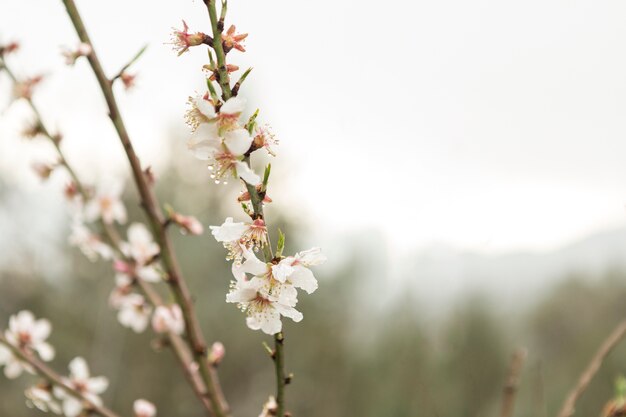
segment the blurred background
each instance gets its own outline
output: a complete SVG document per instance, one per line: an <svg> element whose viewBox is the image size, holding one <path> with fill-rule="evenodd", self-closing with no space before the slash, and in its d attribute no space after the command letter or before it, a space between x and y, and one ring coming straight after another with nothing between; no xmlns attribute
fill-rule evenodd
<svg viewBox="0 0 626 417"><path fill-rule="evenodd" d="M301 296L302 324L286 323L287 367L296 377L287 394L293 416L496 416L511 354L520 347L528 348L516 409L516 416L553 416L599 343L626 314L626 167L622 157L626 152L626 56L623 51L625 3L566 0L503 2L493 0L426 2L348 0L315 2L230 0L228 22L249 35L246 54L232 52L228 62L254 69L242 90L251 112L260 107L260 122L271 124L280 142L272 168L268 222L287 232L288 253L320 245L330 260L316 271L321 287L313 296ZM106 302L114 278L108 263L91 263L67 243L70 216L61 192L67 178L59 171L43 184L30 169L33 162L52 161L55 154L46 142L25 140L20 133L31 117L25 102L11 103L11 82L0 73L0 328L11 314L25 308L54 322L52 341L59 353L53 363L60 372L74 355L86 356L95 375L107 375L113 384L104 397L114 409L129 415L132 401L140 396L157 403L160 416L202 416L170 352L151 351L149 332L139 336L118 325ZM138 75L136 88L116 92L142 164L154 166L160 199L208 224L221 224L226 216L238 216L237 185L213 186L205 166L185 151L188 132L183 119L187 97L204 88L201 66L207 62L201 47L177 58L168 43L171 26L181 28L183 18L193 31L210 31L203 2L112 1L78 3L106 72L113 75L147 42L150 48L130 72ZM46 75L34 97L49 127L64 134L63 146L69 160L87 183L128 176L129 172L100 94L85 61L67 68L59 51L78 42L60 1L0 1L0 43L19 40L23 48L8 61L20 76ZM220 371L235 416L257 415L274 386L273 368L261 345L268 337L247 329L240 311L223 301L231 278L223 248L206 233L201 237L176 236L176 245L208 339L222 341L228 350ZM626 346L615 349L577 407L577 415L597 415L612 394L615 377L626 371ZM0 380L0 416L34 416L40 413L25 408L22 393L30 379ZM124 196L133 219L142 220L134 187L129 181Z"/></svg>

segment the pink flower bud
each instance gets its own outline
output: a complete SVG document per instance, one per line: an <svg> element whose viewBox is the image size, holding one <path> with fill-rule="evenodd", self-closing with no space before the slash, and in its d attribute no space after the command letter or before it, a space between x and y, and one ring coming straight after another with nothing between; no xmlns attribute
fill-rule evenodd
<svg viewBox="0 0 626 417"><path fill-rule="evenodd" d="M172 221L181 227L184 231L193 235L198 235L202 234L204 230L202 225L195 217L182 215L174 212L171 216Z"/></svg>
<svg viewBox="0 0 626 417"><path fill-rule="evenodd" d="M55 166L50 164L36 162L32 164L32 167L36 174L43 180L44 180L48 179L55 168Z"/></svg>
<svg viewBox="0 0 626 417"><path fill-rule="evenodd" d="M127 263L123 261L119 260L114 260L113 267L115 271L120 273L127 274L132 274L133 272L133 267Z"/></svg>
<svg viewBox="0 0 626 417"><path fill-rule="evenodd" d="M212 344L210 353L209 354L209 361L215 366L219 365L219 364L223 359L225 355L225 349L224 345L220 342L216 342Z"/></svg>
<svg viewBox="0 0 626 417"><path fill-rule="evenodd" d="M143 399L139 399L134 402L133 407L135 417L152 417L156 416L156 409L155 405L148 401Z"/></svg>

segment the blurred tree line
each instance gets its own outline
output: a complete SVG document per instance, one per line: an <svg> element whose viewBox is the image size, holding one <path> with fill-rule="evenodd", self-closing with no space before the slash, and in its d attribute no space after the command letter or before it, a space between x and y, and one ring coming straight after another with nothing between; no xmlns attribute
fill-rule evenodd
<svg viewBox="0 0 626 417"><path fill-rule="evenodd" d="M321 286L315 295L302 298L299 305L306 319L297 326L286 319L287 369L295 374L294 383L288 387L288 407L296 417L322 417L497 416L510 355L521 345L530 351L521 378L515 416L554 416L566 394L601 341L626 314L626 272L610 270L592 283L575 275L536 303L533 309L513 320L504 317L477 296L450 307L447 317L434 323L423 320L419 303L408 291L381 309L375 298L386 280L383 267L377 282L362 283L363 269L370 268L371 254L359 246L345 250L349 255L332 274L317 273ZM67 362L77 355L86 357L95 375L106 375L112 383L104 398L112 408L129 416L133 400L143 397L157 404L160 416L203 416L170 351L155 349L154 337L149 330L139 336L117 324L114 312L106 304L113 285L113 272L107 262L90 263L77 249L61 244L63 268L31 263L36 254L18 258L0 271L0 328L5 326L10 314L26 308L52 321L54 328L51 341L58 351L53 366L65 374ZM261 344L271 339L246 329L241 312L224 302L231 275L223 248L212 239L208 229L202 237L177 236L175 245L195 299L208 341L221 340L228 350L220 369L225 391L236 416L257 416L266 397L274 392L273 366ZM236 211L235 195L209 185L205 169L183 157L174 157L171 169L158 180L158 194L182 213L196 214L205 225L218 224ZM612 396L614 378L626 369L626 344L613 352L577 407L577 416L598 415L604 403ZM0 416L36 416L42 413L24 407L23 389L35 380L25 376L13 382L0 376ZM271 224L287 232L287 252L305 249L296 238L305 234L308 225L299 224L287 211L271 208ZM131 218L143 219L132 186L128 186L126 198ZM0 184L0 200L11 190Z"/></svg>

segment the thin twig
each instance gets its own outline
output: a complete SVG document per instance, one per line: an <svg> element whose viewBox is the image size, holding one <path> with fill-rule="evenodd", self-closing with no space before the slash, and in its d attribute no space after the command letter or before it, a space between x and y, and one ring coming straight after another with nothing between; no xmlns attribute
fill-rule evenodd
<svg viewBox="0 0 626 417"><path fill-rule="evenodd" d="M612 350L626 335L626 319L620 323L604 341L580 377L576 385L569 394L563 404L561 409L558 414L558 417L569 417L574 414L576 401L580 398L601 366L606 357Z"/></svg>
<svg viewBox="0 0 626 417"><path fill-rule="evenodd" d="M512 356L506 382L503 388L503 396L500 417L512 417L516 398L518 390L519 380L524 363L527 356L527 350L522 348L514 352Z"/></svg>
<svg viewBox="0 0 626 417"><path fill-rule="evenodd" d="M110 82L113 83L116 79L120 78L129 67L133 64L142 56L146 49L147 49L148 45L146 44L138 51L132 59L119 70L115 76L111 78Z"/></svg>
<svg viewBox="0 0 626 417"><path fill-rule="evenodd" d="M79 391L70 386L64 382L62 377L38 359L32 354L15 346L8 342L2 332L0 332L0 343L7 347L17 356L32 367L38 375L45 379L52 384L59 387L72 396L87 404L92 412L103 417L121 417L105 406L96 404L85 396Z"/></svg>
<svg viewBox="0 0 626 417"><path fill-rule="evenodd" d="M81 17L73 0L63 0L65 7L80 40L92 46L93 52L87 56L91 67L96 77L106 101L110 117L125 151L130 164L133 176L138 189L142 205L147 215L152 230L161 249L161 259L168 275L168 282L177 302L181 307L185 320L186 334L194 359L198 363L207 391L212 410L216 417L225 417L229 415L228 406L221 392L217 375L212 369L208 361L206 344L196 316L190 293L180 271L177 259L174 252L172 243L164 226L165 218L148 180L142 170L140 162L136 154L122 118L110 83L104 72ZM221 48L221 39L219 43Z"/></svg>
<svg viewBox="0 0 626 417"><path fill-rule="evenodd" d="M217 68L217 79L222 89L222 97L226 102L232 95L229 79L228 71L226 65L226 55L223 47L222 36L223 26L222 28L224 18L223 13L219 21L218 18L216 8L216 0L203 0L206 6L208 11L212 29L213 37L213 48L216 54ZM225 13L226 9L224 8L221 12ZM225 2L222 6L225 7Z"/></svg>

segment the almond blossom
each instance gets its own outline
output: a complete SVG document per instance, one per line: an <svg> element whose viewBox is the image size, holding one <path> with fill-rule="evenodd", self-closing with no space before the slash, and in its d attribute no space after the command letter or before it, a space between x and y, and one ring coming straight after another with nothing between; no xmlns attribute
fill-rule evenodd
<svg viewBox="0 0 626 417"><path fill-rule="evenodd" d="M132 329L135 333L141 333L147 328L152 311L152 309L143 296L135 293L131 293L119 299L119 309L117 317L119 322L125 327Z"/></svg>
<svg viewBox="0 0 626 417"><path fill-rule="evenodd" d="M25 371L32 374L35 372L30 365L20 359L18 356L14 354L12 350L5 346L0 344L0 366L4 366L4 375L9 379L14 379L20 376Z"/></svg>
<svg viewBox="0 0 626 417"><path fill-rule="evenodd" d="M247 314L246 323L251 330L261 330L265 333L271 335L279 333L282 329L281 315L290 318L296 322L302 321L303 315L293 307L297 302L294 292L288 291L272 292L272 287L267 280L255 277L248 281L242 279L237 281L231 291L227 294L226 301L230 303L237 303L242 311Z"/></svg>
<svg viewBox="0 0 626 417"><path fill-rule="evenodd" d="M188 26L183 19L183 30L174 29L171 40L170 44L172 44L175 51L177 51L178 55L179 56L188 51L189 47L201 45L206 37L206 35L200 32L193 34L188 33Z"/></svg>
<svg viewBox="0 0 626 417"><path fill-rule="evenodd" d="M93 404L100 406L103 402L99 396L108 388L108 380L104 377L91 377L87 363L83 358L77 357L70 362L69 366L70 374L69 378L63 378L63 383L79 392L83 398ZM76 417L82 412L85 405L83 400L77 398L70 394L60 387L54 386L54 395L61 400L63 413L67 417Z"/></svg>
<svg viewBox="0 0 626 417"><path fill-rule="evenodd" d="M62 414L61 404L53 395L52 389L47 386L33 386L25 390L26 403L29 408L35 408L44 412L50 412L54 414Z"/></svg>
<svg viewBox="0 0 626 417"><path fill-rule="evenodd" d="M46 319L42 319L36 320L34 315L29 311L23 310L16 315L12 315L9 320L9 327L5 332L5 337L10 344L22 350L36 352L43 361L49 361L53 359L55 355L54 349L50 344L45 341L51 333L51 323Z"/></svg>
<svg viewBox="0 0 626 417"><path fill-rule="evenodd" d="M155 405L148 401L143 399L137 399L133 405L133 409L135 417L155 417L157 413Z"/></svg>
<svg viewBox="0 0 626 417"><path fill-rule="evenodd" d="M233 48L238 50L245 53L245 49L241 43L248 35L247 33L243 34L236 34L236 27L232 24L227 31L227 32L222 34L223 42L227 50L233 49Z"/></svg>
<svg viewBox="0 0 626 417"><path fill-rule="evenodd" d="M181 308L177 303L170 306L157 306L152 318L152 324L153 330L157 333L165 333L169 332L180 335L184 332L185 324Z"/></svg>
<svg viewBox="0 0 626 417"><path fill-rule="evenodd" d="M209 168L212 172L211 176L217 184L230 174L236 178L240 178L250 184L255 185L259 184L261 181L260 177L254 172L244 160L244 156L250 148L253 139L246 129L239 128L225 132L223 139L218 134L218 128L216 124L201 124L188 142L188 147L197 159L208 161Z"/></svg>
<svg viewBox="0 0 626 417"><path fill-rule="evenodd" d="M240 263L243 256L243 250L248 248L259 249L268 244L267 237L267 231L265 223L262 219L256 219L250 224L238 223L234 223L232 217L228 217L221 226L210 226L213 235L217 241L223 243L225 248L229 250L228 259L235 260L236 263Z"/></svg>
<svg viewBox="0 0 626 417"><path fill-rule="evenodd" d="M108 183L99 187L95 196L86 203L85 208L85 219L90 222L100 219L107 224L111 224L116 221L120 224L124 224L127 219L127 214L126 209L121 200L121 196L123 189L121 183Z"/></svg>
<svg viewBox="0 0 626 417"><path fill-rule="evenodd" d="M99 236L89 230L80 220L80 218L75 218L71 227L71 233L69 237L69 243L73 246L77 246L89 260L94 261L100 257L104 259L110 259L113 255L113 251L110 246L103 242Z"/></svg>
<svg viewBox="0 0 626 417"><path fill-rule="evenodd" d="M128 229L127 234L128 242L123 242L121 245L122 252L136 261L138 265L145 265L151 261L159 252L159 246L153 240L152 236L146 227L146 226L140 223L133 223Z"/></svg>

